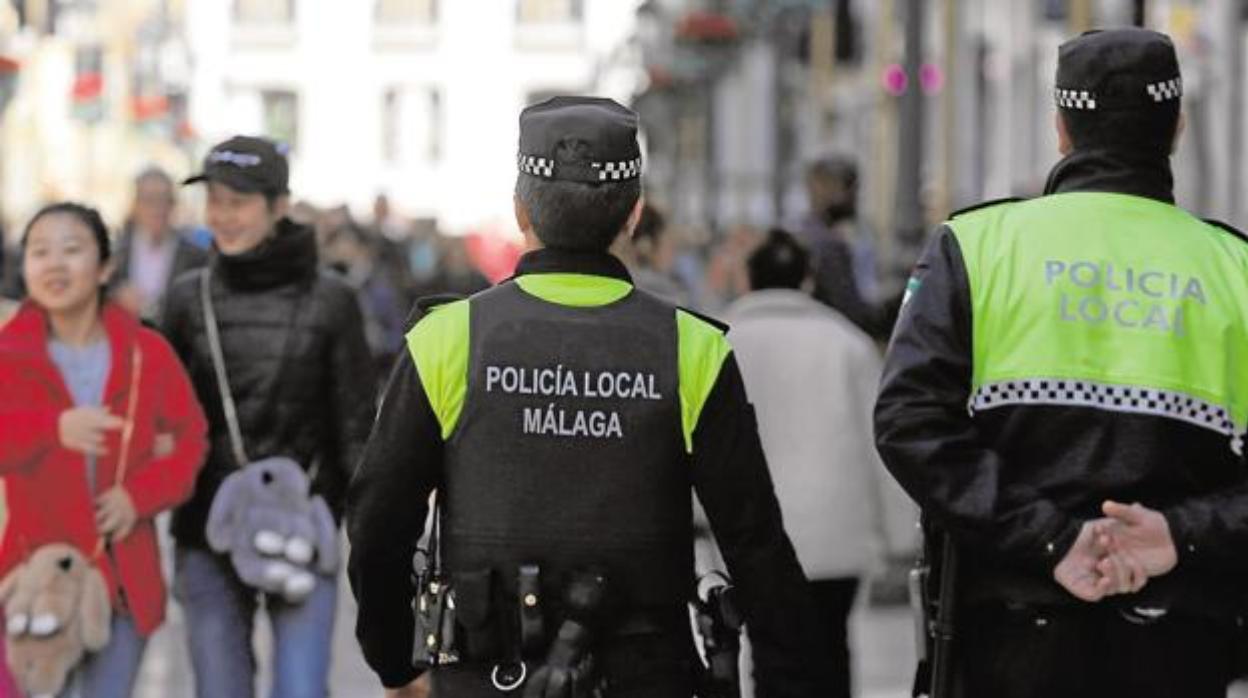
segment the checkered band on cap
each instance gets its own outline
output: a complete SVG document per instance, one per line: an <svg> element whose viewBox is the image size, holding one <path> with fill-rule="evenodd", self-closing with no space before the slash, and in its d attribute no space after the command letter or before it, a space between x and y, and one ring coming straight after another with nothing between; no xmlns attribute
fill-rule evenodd
<svg viewBox="0 0 1248 698"><path fill-rule="evenodd" d="M520 154L518 157L518 168L520 172L552 179L554 175L554 163L553 159Z"/></svg>
<svg viewBox="0 0 1248 698"><path fill-rule="evenodd" d="M998 382L982 386L971 396L969 408L972 413L999 407L1026 405L1049 405L1082 407L1171 418L1211 430L1228 437L1233 451L1242 455L1247 427L1235 424L1226 408L1180 392L1135 386L1115 385L1082 380L1035 378Z"/></svg>
<svg viewBox="0 0 1248 698"><path fill-rule="evenodd" d="M632 179L640 176L642 161L640 157L632 160L604 163L596 162L592 163L592 167L597 170L600 181Z"/></svg>
<svg viewBox="0 0 1248 698"><path fill-rule="evenodd" d="M1090 91L1055 88L1055 100L1058 107L1068 109L1093 110L1097 109L1096 95Z"/></svg>
<svg viewBox="0 0 1248 698"><path fill-rule="evenodd" d="M1180 98L1183 94L1181 78L1177 77L1172 79L1146 85L1147 92L1154 102L1162 102Z"/></svg>

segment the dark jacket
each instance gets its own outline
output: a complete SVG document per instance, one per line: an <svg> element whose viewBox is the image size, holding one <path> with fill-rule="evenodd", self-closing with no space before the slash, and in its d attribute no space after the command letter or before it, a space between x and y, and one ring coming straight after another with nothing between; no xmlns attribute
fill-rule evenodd
<svg viewBox="0 0 1248 698"><path fill-rule="evenodd" d="M187 240L178 230L171 233L175 247L163 295L167 296L175 281L189 271L202 267L208 263L210 253ZM122 233L112 257L116 262L116 270L108 285L111 291L130 282L131 274L131 253L135 232L129 228ZM157 310L152 319L159 320L164 304L163 298L156 301Z"/></svg>
<svg viewBox="0 0 1248 698"><path fill-rule="evenodd" d="M946 226L939 231L918 264L910 285L913 294L902 312L889 349L875 414L877 445L889 469L923 508L928 520L950 533L962 552L962 590L970 600L1010 600L1049 604L1079 603L1052 580L1052 570L1070 548L1083 522L1101 516L1099 508L1104 499L1142 503L1165 514L1179 553L1179 565L1170 573L1152 580L1139 594L1112 598L1111 603L1176 609L1231 620L1241 609L1248 581L1248 462L1229 448L1226 435L1168 417L1064 405L1016 405L969 413L972 370L972 308L966 268L957 238ZM1064 160L1054 169L1045 193L1113 192L1173 203L1171 175L1166 158L1147 159L1116 153L1079 151Z"/></svg>
<svg viewBox="0 0 1248 698"><path fill-rule="evenodd" d="M806 582L784 529L756 425L735 358L729 352L716 376L691 437L691 451L670 465L683 470L706 512L737 588L752 642L760 696L818 696L818 642ZM439 421L411 355L401 356L389 381L376 426L351 486L348 532L352 547L348 576L359 604L356 632L366 659L386 686L401 686L419 673L412 665L413 635L411 564L414 548L424 529L429 493L442 484L446 451ZM523 257L516 276L555 272L584 274L596 279L630 279L622 264L613 257L543 250ZM661 633L623 669L612 669L619 645L606 646L606 672L618 671L623 683L649 676L651 669L688 656L688 626L677 636ZM666 695L657 683L653 692L638 695ZM597 317L589 307L586 317Z"/></svg>
<svg viewBox="0 0 1248 698"><path fill-rule="evenodd" d="M215 255L210 265L213 298L230 386L236 403L246 454L252 460L279 455L289 456L314 473L312 492L324 496L337 518L341 518L346 487L370 428L374 410L372 370L356 296L338 277L319 271L313 231L282 219L276 235L252 251L235 256ZM187 368L210 423L210 453L191 500L175 512L172 531L181 545L205 547L204 528L210 504L222 480L240 466L233 457L207 339L199 292L200 272L194 271L177 280L166 301L165 333Z"/></svg>

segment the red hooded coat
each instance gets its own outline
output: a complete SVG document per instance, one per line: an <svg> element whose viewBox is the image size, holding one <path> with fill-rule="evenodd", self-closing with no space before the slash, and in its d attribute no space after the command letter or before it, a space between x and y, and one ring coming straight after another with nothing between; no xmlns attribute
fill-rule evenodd
<svg viewBox="0 0 1248 698"><path fill-rule="evenodd" d="M141 635L150 635L163 621L166 597L153 517L189 498L206 452L206 421L184 368L166 341L117 306L105 305L101 314L113 357L102 402L112 414L124 417L130 405L134 349L141 348L141 366L134 425L122 484L133 501L139 519L131 532L95 560L112 589L115 609L123 597ZM50 542L69 542L91 557L100 539L94 520L94 498L115 485L122 431L108 432L106 454L97 459L95 490L89 493L84 455L60 445L58 423L61 413L75 406L68 389L49 354L46 314L28 301L0 332L0 474L6 481L9 519L0 548L0 576L6 575L37 547ZM153 451L158 433L173 437L174 451L158 459Z"/></svg>

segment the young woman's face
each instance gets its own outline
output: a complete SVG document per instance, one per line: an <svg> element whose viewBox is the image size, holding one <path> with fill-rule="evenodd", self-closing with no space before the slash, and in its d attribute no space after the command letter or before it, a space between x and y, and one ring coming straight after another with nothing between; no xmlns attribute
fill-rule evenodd
<svg viewBox="0 0 1248 698"><path fill-rule="evenodd" d="M281 197L271 206L263 194L241 192L218 182L208 182L208 194L205 219L219 251L226 255L237 255L255 248L273 232L278 221L285 212L285 197Z"/></svg>
<svg viewBox="0 0 1248 698"><path fill-rule="evenodd" d="M55 213L43 216L32 226L27 237L23 259L23 273L30 299L51 313L75 310L98 302L99 287L107 281L109 270L100 258L100 249L91 230L71 214Z"/></svg>

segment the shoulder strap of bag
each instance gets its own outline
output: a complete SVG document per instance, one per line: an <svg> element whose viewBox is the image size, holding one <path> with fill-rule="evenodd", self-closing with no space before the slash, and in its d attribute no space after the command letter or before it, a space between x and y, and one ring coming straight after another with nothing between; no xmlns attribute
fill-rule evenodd
<svg viewBox="0 0 1248 698"><path fill-rule="evenodd" d="M242 467L249 462L244 446L238 420L236 406L228 382L216 315L212 301L210 284L211 272L209 266L200 270L200 295L207 335L219 393L227 425L234 457L238 466Z"/></svg>
<svg viewBox="0 0 1248 698"><path fill-rule="evenodd" d="M239 467L243 467L250 462L245 448L237 415L237 410L228 381L218 324L211 296L211 267L204 267L200 273L200 289L201 301L218 390L220 395L229 433L234 457ZM266 414L270 412L283 383L291 357L298 320L307 292L297 293L296 301L291 312L273 389L268 393L268 403L262 413Z"/></svg>
<svg viewBox="0 0 1248 698"><path fill-rule="evenodd" d="M127 397L127 406L124 425L122 429L121 440L117 467L114 480L115 486L123 485L129 462L130 448L135 427L143 362L143 353L137 337L131 357L131 374L129 391ZM108 541L101 535L92 556L93 561L97 559L105 552Z"/></svg>

